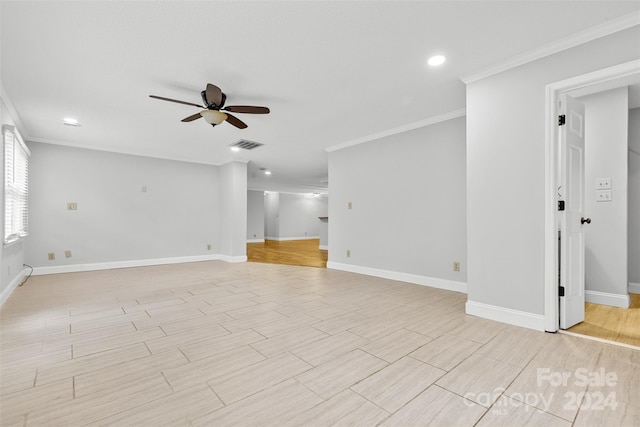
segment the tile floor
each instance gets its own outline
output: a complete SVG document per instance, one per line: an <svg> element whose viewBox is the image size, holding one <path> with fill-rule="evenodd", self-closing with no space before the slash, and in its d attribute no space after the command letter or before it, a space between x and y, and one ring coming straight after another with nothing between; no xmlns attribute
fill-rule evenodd
<svg viewBox="0 0 640 427"><path fill-rule="evenodd" d="M23 287L18 288L0 310L0 426L86 425L307 426L359 425L364 426L496 426L542 425L551 426L640 426L640 352L565 335L546 334L464 315L464 294L332 270L304 267L250 263L203 262L197 263L32 277Z"/></svg>

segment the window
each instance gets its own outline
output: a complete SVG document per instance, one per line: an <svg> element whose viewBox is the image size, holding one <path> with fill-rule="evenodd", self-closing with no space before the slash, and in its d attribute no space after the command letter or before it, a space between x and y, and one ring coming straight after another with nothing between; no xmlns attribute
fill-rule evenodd
<svg viewBox="0 0 640 427"><path fill-rule="evenodd" d="M4 238L4 244L11 243L28 235L28 161L30 154L28 149L22 140L18 132L13 126L3 125L2 130L4 145L4 174L5 178L4 197L5 215Z"/></svg>

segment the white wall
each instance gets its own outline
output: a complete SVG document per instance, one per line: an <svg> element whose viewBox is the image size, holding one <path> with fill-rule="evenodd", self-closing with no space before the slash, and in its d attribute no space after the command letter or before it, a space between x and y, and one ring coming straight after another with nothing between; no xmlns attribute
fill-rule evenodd
<svg viewBox="0 0 640 427"><path fill-rule="evenodd" d="M311 238L319 238L322 222L318 217L327 216L328 202L326 197L314 197L308 194L265 192L265 238L272 240L287 240Z"/></svg>
<svg viewBox="0 0 640 427"><path fill-rule="evenodd" d="M585 285L587 301L611 305L614 301L609 299L619 300L619 305L627 305L628 272L627 265L627 228L628 136L628 89L627 86L579 98L585 105L585 215L591 218L592 222L584 227L585 239ZM596 178L612 178L612 200L608 202L596 202ZM600 299L589 291L595 291L610 294L607 299Z"/></svg>
<svg viewBox="0 0 640 427"><path fill-rule="evenodd" d="M211 255L220 253L220 186L217 167L37 143L27 143L32 153L30 168L30 235L26 247L26 262L35 267L43 267L142 260L177 257ZM77 211L66 210L69 202L77 203ZM55 253L56 261L49 261L46 255L51 252ZM64 257L67 250L72 252L72 258ZM209 243L213 249L206 250Z"/></svg>
<svg viewBox="0 0 640 427"><path fill-rule="evenodd" d="M272 238L273 239L279 237L279 201L280 193L276 192L265 192L264 199L265 218L264 216L265 236L266 239Z"/></svg>
<svg viewBox="0 0 640 427"><path fill-rule="evenodd" d="M544 299L545 179L545 86L551 83L636 59L640 56L640 36L638 26L617 33L471 83L467 85L467 214L469 302L478 303L508 317L522 311L522 318L533 319L536 328L543 329Z"/></svg>
<svg viewBox="0 0 640 427"><path fill-rule="evenodd" d="M8 246L0 245L0 306L6 300L13 289L21 282L24 275L23 265L24 263L24 250L25 240L21 240ZM0 97L0 124L17 126L5 103L4 97ZM3 182L0 186L1 202L0 211L2 212L1 217L0 229L2 230L2 236L4 236L4 225L5 221L4 214L4 171L2 177ZM0 164L4 165L4 150L3 148ZM4 142L0 135L0 142L4 148Z"/></svg>
<svg viewBox="0 0 640 427"><path fill-rule="evenodd" d="M279 238L283 239L288 238L319 238L321 222L319 216L327 216L328 212L328 205L326 197L315 197L305 194L298 194L280 193L279 204Z"/></svg>
<svg viewBox="0 0 640 427"><path fill-rule="evenodd" d="M629 150L628 155L629 179L628 183L629 187L628 222L628 278L630 282L640 284L640 108L636 108L629 111ZM637 288L634 292L638 292Z"/></svg>
<svg viewBox="0 0 640 427"><path fill-rule="evenodd" d="M265 219L265 200L264 191L248 190L247 193L247 241L264 241Z"/></svg>
<svg viewBox="0 0 640 427"><path fill-rule="evenodd" d="M247 163L233 161L219 167L220 189L220 201L221 211L219 227L220 239L220 253L225 256L225 260L236 262L246 261L247 208Z"/></svg>
<svg viewBox="0 0 640 427"><path fill-rule="evenodd" d="M320 220L319 230L319 234L320 240L319 245L320 249L324 250L328 250L328 219L326 218ZM328 211L328 207L327 205L327 209Z"/></svg>
<svg viewBox="0 0 640 427"><path fill-rule="evenodd" d="M329 177L331 200L329 206L329 267L347 269L389 276L388 272L413 275L408 280L423 284L425 278L443 279L458 282L466 282L467 270L466 254L465 151L465 118L458 118L329 153ZM462 267L460 272L454 272L451 265L458 260Z"/></svg>

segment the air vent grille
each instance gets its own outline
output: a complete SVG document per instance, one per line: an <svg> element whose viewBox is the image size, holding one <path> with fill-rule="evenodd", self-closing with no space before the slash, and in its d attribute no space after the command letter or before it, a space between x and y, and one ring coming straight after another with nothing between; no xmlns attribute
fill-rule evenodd
<svg viewBox="0 0 640 427"><path fill-rule="evenodd" d="M236 147L247 150L252 150L261 146L265 144L243 139L240 140L230 145L232 147Z"/></svg>

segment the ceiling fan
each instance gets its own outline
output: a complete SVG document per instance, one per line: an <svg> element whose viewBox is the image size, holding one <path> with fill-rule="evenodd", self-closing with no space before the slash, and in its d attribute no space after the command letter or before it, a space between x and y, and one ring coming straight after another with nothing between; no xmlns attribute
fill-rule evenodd
<svg viewBox="0 0 640 427"><path fill-rule="evenodd" d="M226 95L222 92L220 88L212 84L208 83L205 90L201 92L201 96L204 106L197 104L154 95L148 95L152 98L203 108L203 110L181 120L183 122L190 122L202 118L213 126L220 124L225 121L238 128L243 129L247 127L245 123L228 112L258 114L267 114L271 111L267 107L238 105L225 107Z"/></svg>

